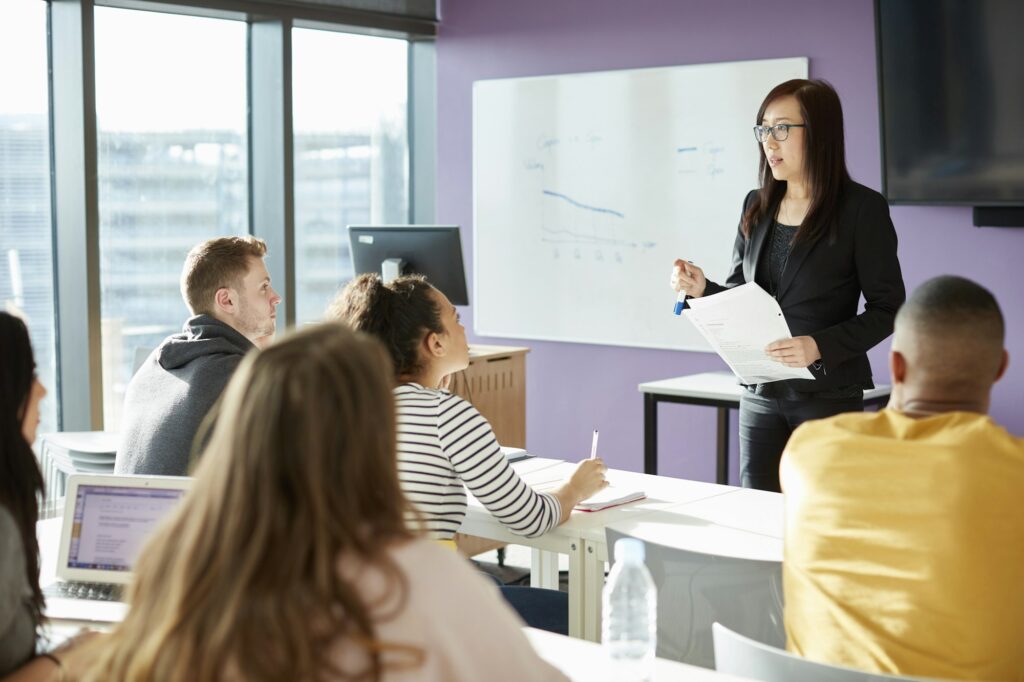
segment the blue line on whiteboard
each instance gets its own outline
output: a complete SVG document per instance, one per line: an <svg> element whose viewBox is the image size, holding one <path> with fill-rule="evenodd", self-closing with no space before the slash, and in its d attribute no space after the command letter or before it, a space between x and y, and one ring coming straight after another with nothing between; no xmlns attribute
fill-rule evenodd
<svg viewBox="0 0 1024 682"><path fill-rule="evenodd" d="M697 151L697 147L679 147L681 148L677 148L677 153L680 153Z"/></svg>
<svg viewBox="0 0 1024 682"><path fill-rule="evenodd" d="M556 239L546 236L542 237L542 241L549 243L571 243L585 245L596 245L619 246L634 248L653 248L657 244L654 242L640 242L609 238L605 238L592 235L583 234L570 230L562 229L542 228L543 232L550 235L567 235L570 239Z"/></svg>
<svg viewBox="0 0 1024 682"><path fill-rule="evenodd" d="M548 190L542 190L542 194L563 200L579 208L599 213L613 215L619 218L625 218L624 214L618 211L611 209L593 206L581 203L563 194Z"/></svg>

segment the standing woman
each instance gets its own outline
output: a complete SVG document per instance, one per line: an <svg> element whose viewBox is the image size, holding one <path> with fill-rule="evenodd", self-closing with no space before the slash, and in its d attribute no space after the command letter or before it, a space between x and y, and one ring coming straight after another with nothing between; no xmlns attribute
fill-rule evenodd
<svg viewBox="0 0 1024 682"><path fill-rule="evenodd" d="M863 390L874 386L866 352L892 333L895 313L906 297L897 252L897 240L886 200L878 193L851 180L846 167L841 103L834 89L826 81L797 79L779 84L763 99L753 131L763 151L759 166L760 188L747 194L735 243L731 272L723 285L706 279L702 269L680 258L674 264L670 285L692 297L711 295L748 282L755 282L778 300L793 337L774 342L765 349L768 356L789 367L808 367L815 379L798 379L746 386L740 401L740 449L742 486L779 491L778 471L781 454L792 431L805 421L863 409ZM857 313L861 294L865 300L864 312Z"/></svg>
<svg viewBox="0 0 1024 682"><path fill-rule="evenodd" d="M39 502L43 493L43 480L32 449L39 421L39 405L47 392L35 373L35 364L28 332L22 320L5 312L0 312L0 682L26 682L55 679L63 666L63 657L80 639L59 650L40 655L36 648L37 635L43 620L44 600L39 581L40 568L39 547L36 534Z"/></svg>

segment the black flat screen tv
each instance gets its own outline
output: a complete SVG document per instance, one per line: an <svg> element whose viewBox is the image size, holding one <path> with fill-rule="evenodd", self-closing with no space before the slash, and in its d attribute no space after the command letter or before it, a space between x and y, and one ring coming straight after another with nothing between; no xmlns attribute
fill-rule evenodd
<svg viewBox="0 0 1024 682"><path fill-rule="evenodd" d="M875 0L882 141L883 192L891 203L987 206L1024 206L1024 0Z"/></svg>

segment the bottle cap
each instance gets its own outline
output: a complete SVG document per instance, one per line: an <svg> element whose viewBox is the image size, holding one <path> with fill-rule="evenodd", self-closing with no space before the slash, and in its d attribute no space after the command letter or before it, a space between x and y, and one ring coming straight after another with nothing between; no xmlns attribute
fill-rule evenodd
<svg viewBox="0 0 1024 682"><path fill-rule="evenodd" d="M643 542L634 538L621 538L615 542L614 553L615 561L627 561L632 560L642 562L645 560L645 547Z"/></svg>

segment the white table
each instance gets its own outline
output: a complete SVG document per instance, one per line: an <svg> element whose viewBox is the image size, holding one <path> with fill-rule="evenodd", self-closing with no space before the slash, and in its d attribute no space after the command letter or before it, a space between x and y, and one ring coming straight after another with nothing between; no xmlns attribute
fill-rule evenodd
<svg viewBox="0 0 1024 682"><path fill-rule="evenodd" d="M656 474L658 462L657 445L657 407L659 402L666 402L717 407L717 457L716 482L723 484L728 483L728 463L730 426L729 409L738 409L743 389L732 372L710 372L642 383L637 387L644 396L644 473ZM887 402L891 388L887 385L880 385L863 393L865 406L882 406Z"/></svg>
<svg viewBox="0 0 1024 682"><path fill-rule="evenodd" d="M524 628L524 632L538 654L545 660L560 670L575 682L614 682L609 679L606 655L599 644L531 628ZM721 673L704 668L658 658L654 665L654 680L685 680L695 682L741 682L749 679Z"/></svg>
<svg viewBox="0 0 1024 682"><path fill-rule="evenodd" d="M735 492L736 488L716 484L609 469L608 478L616 487L645 491L646 499L597 512L573 512L570 519L557 528L537 538L526 538L510 533L473 497L469 495L469 509L460 531L466 533L504 542L528 546L534 549L531 576L532 586L558 589L558 553L569 557L569 632L571 636L598 642L600 634L600 613L605 564L608 556L604 529L611 524L628 523L657 512L668 512L683 505ZM543 489L555 482L567 480L575 468L575 464L537 458L514 464L518 471L530 470L523 477L528 484Z"/></svg>

